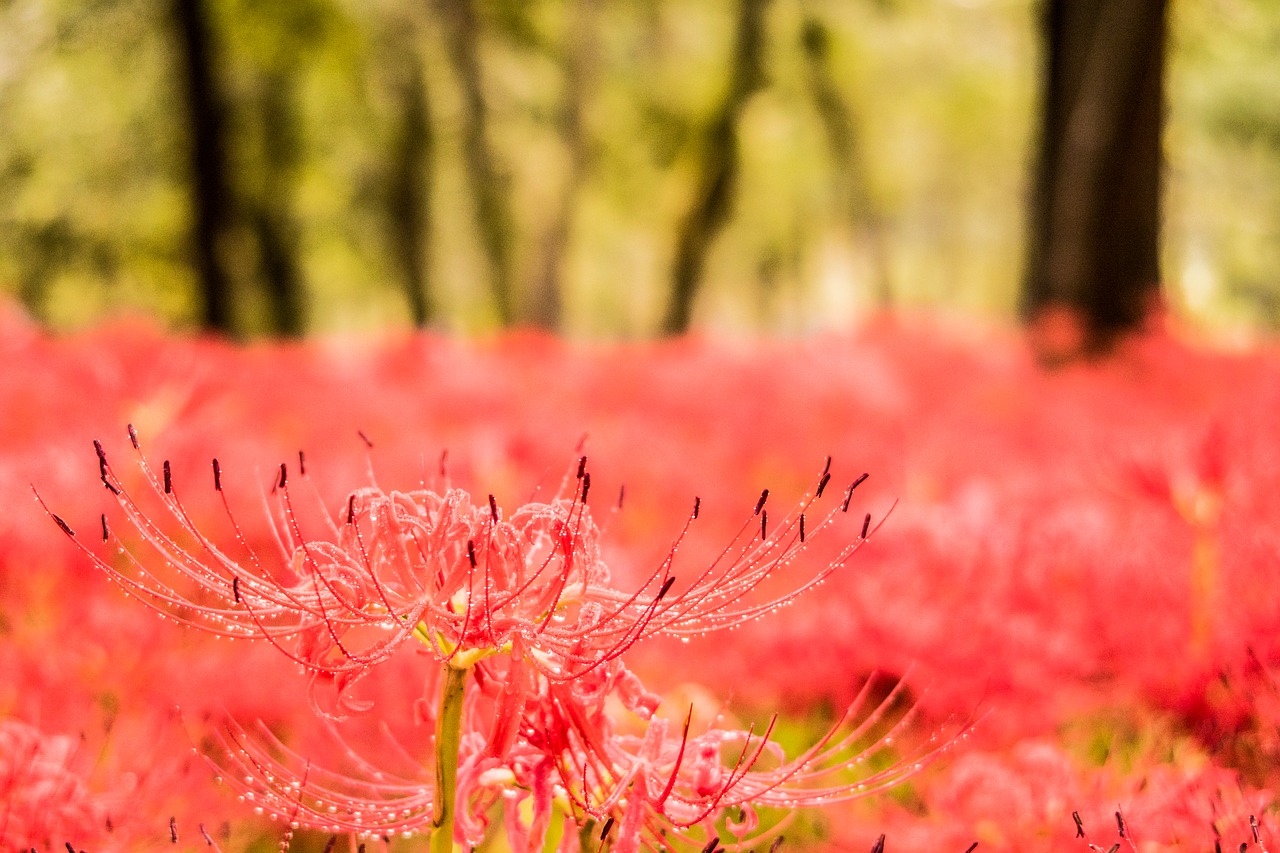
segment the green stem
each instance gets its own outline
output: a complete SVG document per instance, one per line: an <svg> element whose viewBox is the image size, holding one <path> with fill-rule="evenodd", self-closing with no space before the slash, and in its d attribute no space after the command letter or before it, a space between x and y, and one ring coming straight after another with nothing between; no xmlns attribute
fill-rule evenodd
<svg viewBox="0 0 1280 853"><path fill-rule="evenodd" d="M465 682L469 669L459 669L445 663L446 675L436 725L435 787L433 824L435 828L431 836L430 853L452 853L453 847L458 761Z"/></svg>

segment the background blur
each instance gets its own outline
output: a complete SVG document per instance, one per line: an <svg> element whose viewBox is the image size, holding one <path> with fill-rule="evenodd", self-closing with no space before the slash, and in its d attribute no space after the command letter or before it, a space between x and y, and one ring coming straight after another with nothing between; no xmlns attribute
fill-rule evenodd
<svg viewBox="0 0 1280 853"><path fill-rule="evenodd" d="M572 337L645 337L664 330L677 247L704 240L705 260L691 322L706 329L787 334L849 326L878 308L937 308L992 317L1014 317L1024 253L1042 46L1032 0L789 0L736 4L699 0L487 0L470 4L416 0L1 0L0 5L0 288L54 328L74 328L118 312L146 312L177 330L201 324L195 218L210 215L230 298L228 326L240 335L359 331L424 325L468 334L515 323L545 326ZM1280 6L1267 0L1172 0L1169 21L1162 261L1166 300L1177 315L1214 336L1255 337L1280 325ZM722 232L698 232L687 211L720 151L737 144ZM209 175L212 208L193 214L192 187ZM203 150L206 173L192 165L193 144L213 139ZM204 74L204 110L189 87Z"/></svg>

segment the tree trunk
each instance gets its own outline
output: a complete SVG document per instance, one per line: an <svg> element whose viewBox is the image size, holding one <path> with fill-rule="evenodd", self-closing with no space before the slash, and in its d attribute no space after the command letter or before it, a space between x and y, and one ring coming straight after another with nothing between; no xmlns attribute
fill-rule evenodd
<svg viewBox="0 0 1280 853"><path fill-rule="evenodd" d="M306 297L299 255L298 228L291 211L293 175L299 156L298 131L288 72L274 71L266 74L262 80L260 107L263 138L262 183L251 224L257 240L259 255L259 268L270 307L272 333L294 337L304 334L306 321Z"/></svg>
<svg viewBox="0 0 1280 853"><path fill-rule="evenodd" d="M1032 204L1028 261L1021 306L1025 318L1031 322L1044 356L1051 360L1103 349L1124 333L1139 326L1156 301L1159 285L1158 244L1166 0L1047 0L1043 20L1047 56L1039 159Z"/></svg>
<svg viewBox="0 0 1280 853"><path fill-rule="evenodd" d="M405 74L397 84L397 101L401 106L394 142L386 203L390 229L391 255L400 272L414 325L423 329L432 321L434 311L429 288L429 269L431 242L431 164L434 154L434 143L427 106L428 95L421 61L410 46L399 56Z"/></svg>
<svg viewBox="0 0 1280 853"><path fill-rule="evenodd" d="M704 142L696 192L679 230L672 274L672 295L660 329L666 336L686 333L691 320L693 305L711 245L730 215L740 169L737 126L741 114L750 96L763 86L764 78L763 62L765 11L769 0L741 0L737 22L737 31L727 92L711 122Z"/></svg>
<svg viewBox="0 0 1280 853"><path fill-rule="evenodd" d="M227 334L235 332L231 280L220 254L220 245L226 238L231 206L224 144L221 97L217 87L216 66L207 10L201 0L174 0L173 10L177 29L179 52L185 79L184 91L190 132L190 183L194 253L200 300L200 323L206 329Z"/></svg>

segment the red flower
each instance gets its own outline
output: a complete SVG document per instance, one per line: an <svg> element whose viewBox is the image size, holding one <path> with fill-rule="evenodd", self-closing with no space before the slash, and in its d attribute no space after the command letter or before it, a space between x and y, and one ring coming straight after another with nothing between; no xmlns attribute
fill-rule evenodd
<svg viewBox="0 0 1280 853"><path fill-rule="evenodd" d="M815 523L806 514L831 480L827 469L797 507L771 528L764 493L734 540L687 584L673 574L676 552L699 511L699 501L661 564L633 592L615 590L600 556L600 532L587 505L591 480L583 458L551 502L525 504L505 519L493 496L480 503L460 489L385 492L375 486L355 490L318 536L305 532L295 507L286 465L281 465L271 492L277 553L268 557L252 549L232 516L217 460L213 461L213 483L231 520L234 541L224 546L206 538L181 501L167 461L158 477L139 451L139 464L169 521L146 513L115 474L97 443L101 478L150 552L119 539L103 515L102 536L116 545L117 560L107 560L73 537L97 565L128 592L168 616L224 637L264 638L314 675L333 682L340 694L412 638L421 642L440 660L463 668L499 652L523 659L552 681L578 680L647 637L700 635L745 623L773 611L822 581L848 560L870 533L868 516L859 536L816 572L766 601L752 601L747 595L769 577L792 565L807 547L807 540L848 509L850 492ZM345 698L346 711L360 706Z"/></svg>

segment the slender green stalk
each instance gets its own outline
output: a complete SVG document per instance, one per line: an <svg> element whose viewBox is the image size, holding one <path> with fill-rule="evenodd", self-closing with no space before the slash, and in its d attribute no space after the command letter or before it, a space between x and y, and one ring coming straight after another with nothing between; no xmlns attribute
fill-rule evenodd
<svg viewBox="0 0 1280 853"><path fill-rule="evenodd" d="M458 761L465 682L469 670L456 668L449 664L445 664L446 675L436 724L435 789L433 824L435 828L431 836L430 853L452 853L453 845Z"/></svg>

